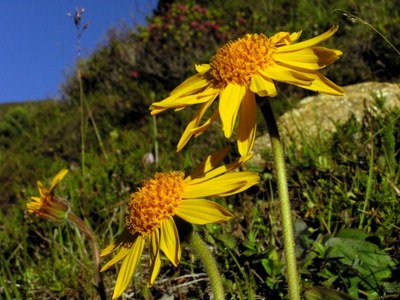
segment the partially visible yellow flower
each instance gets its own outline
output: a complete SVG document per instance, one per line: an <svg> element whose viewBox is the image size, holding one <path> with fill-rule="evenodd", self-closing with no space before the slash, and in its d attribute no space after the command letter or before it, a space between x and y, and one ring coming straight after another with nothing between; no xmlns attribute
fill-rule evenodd
<svg viewBox="0 0 400 300"><path fill-rule="evenodd" d="M217 167L228 152L225 148L209 156L186 178L182 172L156 173L155 178L143 182L142 187L130 196L130 202L128 208L129 214L126 218L125 229L114 242L102 251L101 256L103 257L118 249L118 253L100 270L104 271L124 259L114 289L113 298L118 298L128 286L136 270L145 247L149 249L149 277L148 281L149 287L153 284L160 270L161 264L160 249L175 266L179 263L181 256L181 246L178 232L175 222L175 218L179 218L189 223L196 224L204 224L227 221L235 216L222 206L212 201L204 199L205 197L220 196L226 196L238 193L258 183L260 177L252 172L231 172L250 157L247 157L229 164Z"/></svg>
<svg viewBox="0 0 400 300"><path fill-rule="evenodd" d="M243 156L248 155L252 148L254 143L256 128L256 106L255 95L275 97L277 93L274 81L284 82L317 92L334 95L343 95L343 90L320 73L319 70L334 62L342 55L342 51L315 46L331 37L337 30L339 26L334 26L326 32L318 36L302 42L296 43L301 34L301 31L293 33L280 32L269 38L262 34L249 34L225 45L217 51L210 64L196 65L197 74L189 78L172 91L169 97L159 102L153 103L150 108L152 116L171 108L178 110L196 104L200 104L200 108L186 128L176 148L179 152L193 136L197 136L203 133L220 114L224 136L229 138L232 134L238 114L241 113L237 131L237 140L239 152ZM205 122L199 125L204 114L211 105L219 95L219 106Z"/></svg>
<svg viewBox="0 0 400 300"><path fill-rule="evenodd" d="M43 218L53 221L62 221L66 220L69 209L69 204L65 201L54 196L54 190L68 172L68 170L64 169L59 171L56 176L52 180L51 185L49 189L45 188L39 180L37 183L39 189L40 197L31 197L31 201L27 205L27 209L29 213L35 214Z"/></svg>

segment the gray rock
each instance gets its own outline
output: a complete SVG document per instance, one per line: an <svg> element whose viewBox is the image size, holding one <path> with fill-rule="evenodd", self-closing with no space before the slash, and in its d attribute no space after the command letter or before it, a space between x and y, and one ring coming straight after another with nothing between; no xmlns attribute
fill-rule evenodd
<svg viewBox="0 0 400 300"><path fill-rule="evenodd" d="M376 98L385 99L383 107L387 110L400 106L400 83L393 83L367 82L344 87L345 92L345 96L335 96L320 94L313 96L307 97L300 101L297 107L287 112L280 117L278 121L278 125L282 139L285 144L295 142L297 147L301 145L300 141L304 139L311 139L317 136L327 136L336 130L337 124L345 123L353 114L357 120L362 120L366 109L378 113L382 113L376 109ZM264 150L270 147L270 143L268 133L256 139L254 147L254 157L249 163L255 167L263 165L264 163L261 157Z"/></svg>

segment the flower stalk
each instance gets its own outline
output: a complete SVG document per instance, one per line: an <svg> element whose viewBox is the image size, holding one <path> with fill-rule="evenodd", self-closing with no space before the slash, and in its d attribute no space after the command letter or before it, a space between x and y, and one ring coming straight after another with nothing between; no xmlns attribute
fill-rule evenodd
<svg viewBox="0 0 400 300"><path fill-rule="evenodd" d="M300 300L300 286L296 260L294 239L293 226L287 182L283 148L278 129L271 105L268 99L262 99L265 101L259 101L259 106L265 119L267 124L271 142L273 156L274 156L277 179L278 191L278 195L280 202L282 229L284 244L284 249L287 272L287 278L289 289L289 300Z"/></svg>
<svg viewBox="0 0 400 300"><path fill-rule="evenodd" d="M93 253L93 256L95 265L96 289L101 300L105 300L106 296L105 289L100 271L100 258L98 246L95 235L86 223L74 213L71 210L71 206L69 202L54 195L54 191L57 186L61 182L68 172L68 169L62 169L54 176L51 182L50 188L46 188L40 181L37 182L40 197L31 197L31 201L27 203L27 208L28 212L50 221L58 223L63 223L67 221L71 223L77 227L79 231L89 239Z"/></svg>
<svg viewBox="0 0 400 300"><path fill-rule="evenodd" d="M196 231L194 230L192 234L191 234L189 238L189 242L191 246L195 251L200 259L209 277L212 290L213 294L215 300L225 300L223 286L220 274L218 270L217 264L214 258L210 252L207 246Z"/></svg>
<svg viewBox="0 0 400 300"><path fill-rule="evenodd" d="M107 299L106 297L105 288L100 270L100 257L98 245L95 234L92 231L86 224L84 221L71 211L69 211L67 216L67 220L74 224L82 234L84 234L89 240L91 247L93 255L95 267L96 286L95 287L98 293L101 300Z"/></svg>

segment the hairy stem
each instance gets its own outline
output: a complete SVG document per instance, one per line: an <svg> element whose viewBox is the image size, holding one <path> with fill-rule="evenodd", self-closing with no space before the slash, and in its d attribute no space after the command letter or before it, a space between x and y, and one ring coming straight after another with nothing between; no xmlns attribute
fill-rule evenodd
<svg viewBox="0 0 400 300"><path fill-rule="evenodd" d="M280 204L282 229L283 233L285 260L286 264L288 287L289 285L289 300L300 300L300 287L296 261L294 237L291 211L289 198L285 165L283 147L280 138L278 129L271 105L268 99L263 99L259 102L259 106L266 121L271 141L273 156L274 156L276 173L277 177L278 193Z"/></svg>
<svg viewBox="0 0 400 300"><path fill-rule="evenodd" d="M196 252L200 259L209 277L211 286L215 300L224 300L224 293L223 286L221 278L216 262L214 258L210 252L206 244L200 237L197 232L193 231L194 232L190 235L189 242L192 247Z"/></svg>

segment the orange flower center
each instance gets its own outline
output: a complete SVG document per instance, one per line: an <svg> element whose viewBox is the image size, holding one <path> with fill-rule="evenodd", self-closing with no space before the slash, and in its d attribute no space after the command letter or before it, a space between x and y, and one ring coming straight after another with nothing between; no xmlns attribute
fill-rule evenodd
<svg viewBox="0 0 400 300"><path fill-rule="evenodd" d="M218 50L216 54L211 61L210 66L209 74L212 84L219 88L224 88L228 83L243 85L250 85L251 77L256 74L258 70L266 67L273 61L271 55L275 48L275 44L263 34L248 34L243 37L228 43Z"/></svg>
<svg viewBox="0 0 400 300"><path fill-rule="evenodd" d="M159 228L162 220L174 215L177 208L182 199L185 185L184 180L184 174L181 172L170 172L168 173L157 173L154 179L144 181L141 188L130 196L130 202L128 208L129 214L126 218L126 228L133 234L138 233L142 235L149 235L154 229Z"/></svg>

